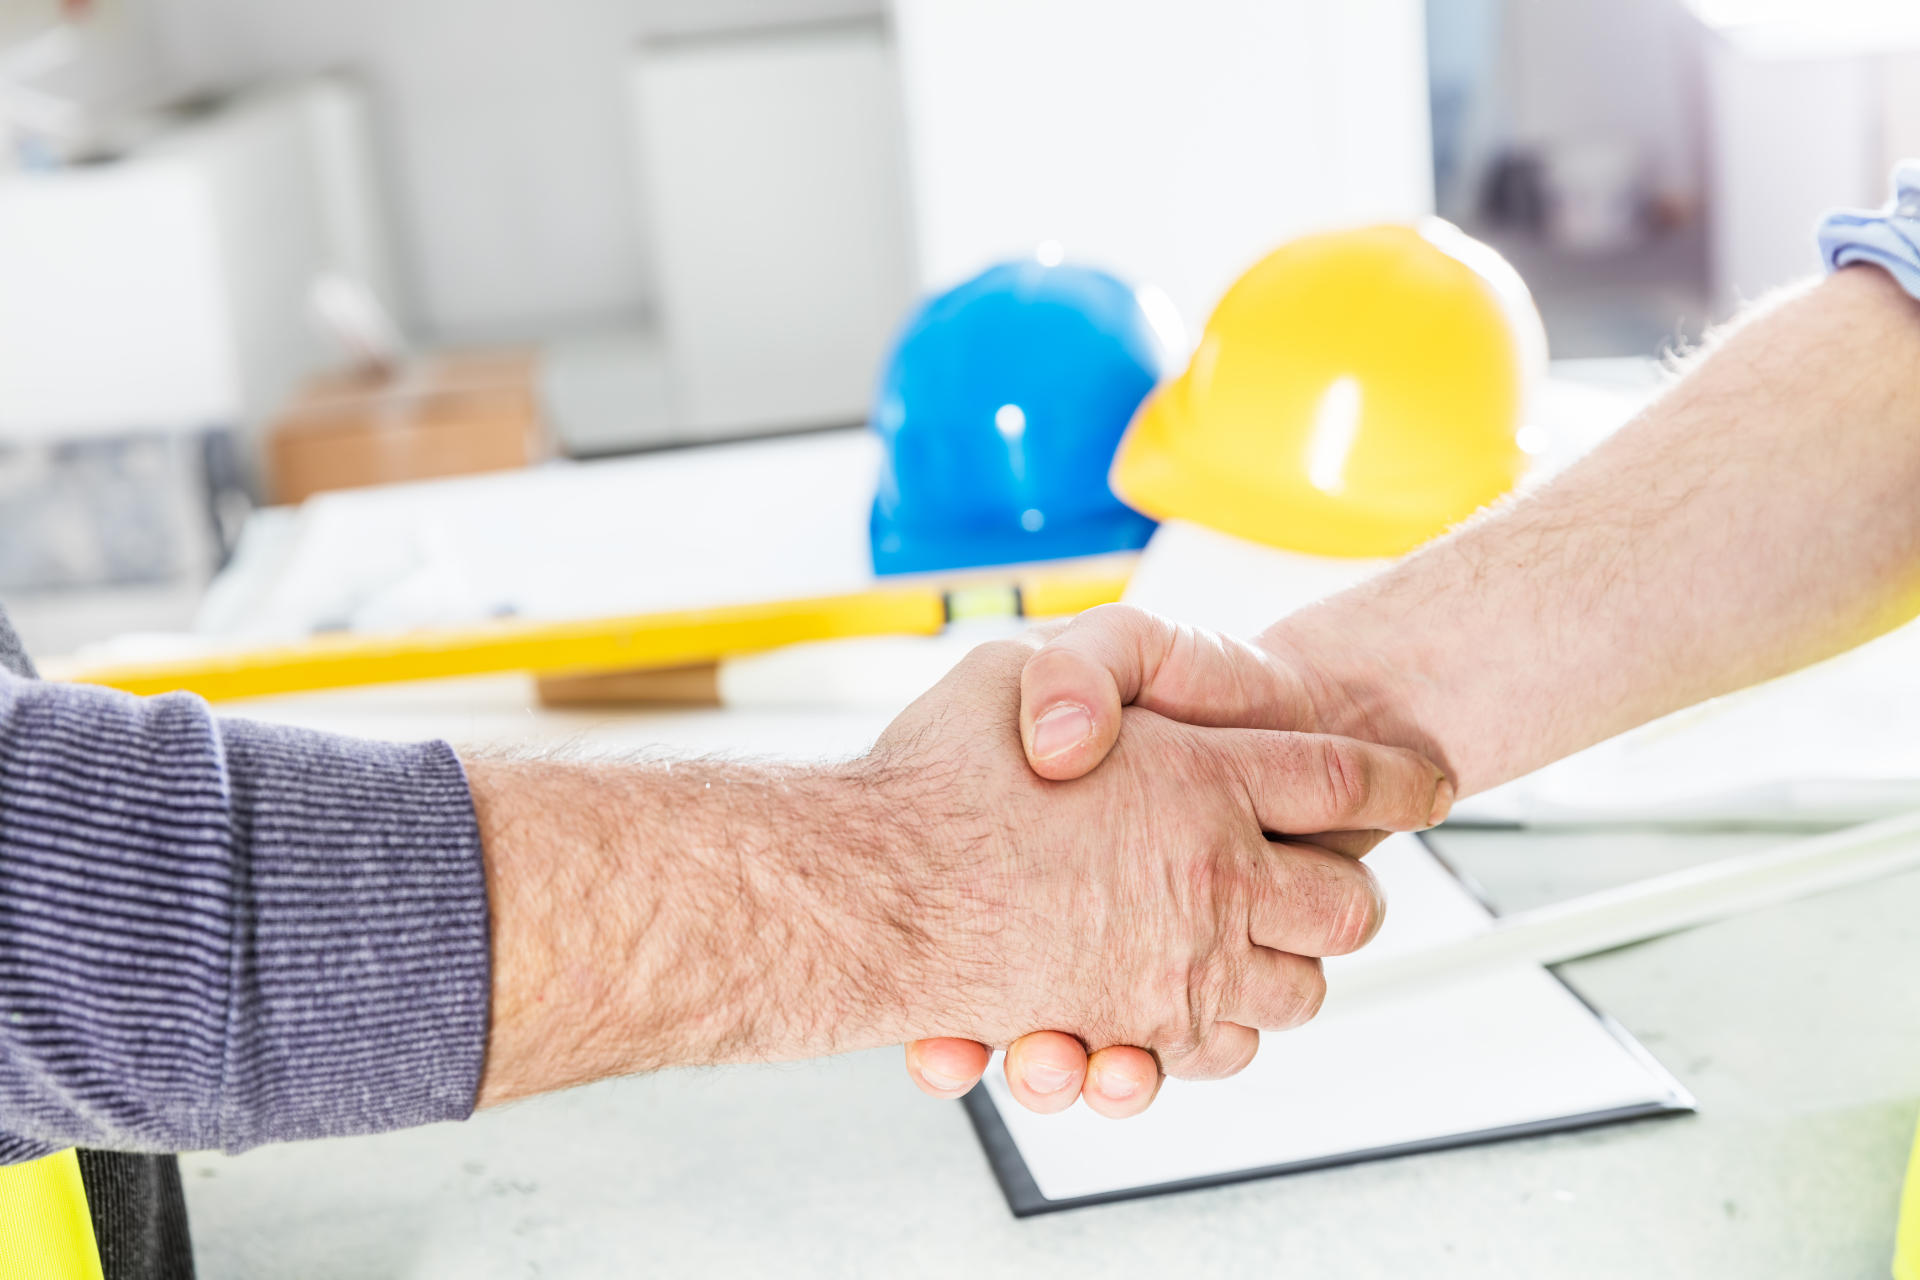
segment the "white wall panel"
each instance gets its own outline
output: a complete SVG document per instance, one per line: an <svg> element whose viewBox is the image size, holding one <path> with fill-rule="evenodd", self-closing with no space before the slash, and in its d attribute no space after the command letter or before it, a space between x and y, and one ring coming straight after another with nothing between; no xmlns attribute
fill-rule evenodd
<svg viewBox="0 0 1920 1280"><path fill-rule="evenodd" d="M171 80L179 89L213 88L348 67L371 87L409 311L429 335L450 340L537 337L563 330L646 320L655 298L642 208L637 206L627 75L635 44L651 36L876 14L883 0L285 0L142 0L154 11L157 36Z"/></svg>
<svg viewBox="0 0 1920 1280"><path fill-rule="evenodd" d="M718 432L862 421L890 335L911 299L899 159L898 94L891 51L879 22L868 22L650 45L635 62L634 91L660 284L660 317L672 363L678 432L697 438Z"/></svg>
<svg viewBox="0 0 1920 1280"><path fill-rule="evenodd" d="M1713 165L1710 208L1713 276L1717 303L1726 308L1820 269L1814 229L1822 213L1837 206L1873 206L1884 200L1887 175L1882 152L1878 63L1865 55L1795 61L1762 61L1708 36L1709 132Z"/></svg>
<svg viewBox="0 0 1920 1280"><path fill-rule="evenodd" d="M938 288L1050 239L1062 242L1070 257L1167 290L1194 334L1231 280L1281 240L1312 229L1370 220L1413 218L1432 211L1432 183L1421 0L893 0L905 94L918 260L923 285Z"/></svg>

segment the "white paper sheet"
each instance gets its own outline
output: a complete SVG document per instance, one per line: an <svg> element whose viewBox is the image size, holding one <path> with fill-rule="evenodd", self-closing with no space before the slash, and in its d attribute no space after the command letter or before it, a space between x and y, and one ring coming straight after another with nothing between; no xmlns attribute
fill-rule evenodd
<svg viewBox="0 0 1920 1280"><path fill-rule="evenodd" d="M1057 1116L1037 1116L1012 1101L997 1061L986 1076L986 1089L1041 1194L1052 1202L1111 1195L1191 1181L1467 1139L1515 1128L1570 1126L1601 1116L1691 1108L1691 1099L1649 1056L1542 968L1529 965L1267 1037L1253 1065L1229 1081L1192 1083L1169 1080L1148 1114L1121 1123L1102 1119L1080 1104ZM1363 954L1327 962L1330 983L1366 964L1483 930L1492 917L1414 836L1395 836L1368 859L1389 893L1388 924Z"/></svg>
<svg viewBox="0 0 1920 1280"><path fill-rule="evenodd" d="M294 638L328 626L375 632L475 622L507 612L529 619L558 619L665 611L860 591L874 586L867 525L881 452L876 437L862 428L323 494L304 504L244 599L224 599L216 621L223 632L248 640Z"/></svg>

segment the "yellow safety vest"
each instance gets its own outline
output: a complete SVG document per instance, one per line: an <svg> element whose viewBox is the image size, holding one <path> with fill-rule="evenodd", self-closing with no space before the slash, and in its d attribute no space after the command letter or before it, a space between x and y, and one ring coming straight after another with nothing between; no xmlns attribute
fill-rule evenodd
<svg viewBox="0 0 1920 1280"><path fill-rule="evenodd" d="M1917 1136L1906 1179L1893 1266L1894 1280L1920 1280L1920 1133Z"/></svg>
<svg viewBox="0 0 1920 1280"><path fill-rule="evenodd" d="M103 1272L77 1153L69 1149L25 1164L0 1167L0 1280L102 1280Z"/></svg>

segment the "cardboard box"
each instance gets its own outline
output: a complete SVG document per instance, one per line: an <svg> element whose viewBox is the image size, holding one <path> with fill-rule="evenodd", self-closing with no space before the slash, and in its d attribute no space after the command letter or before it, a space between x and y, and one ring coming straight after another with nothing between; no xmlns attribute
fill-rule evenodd
<svg viewBox="0 0 1920 1280"><path fill-rule="evenodd" d="M536 356L531 352L453 353L428 357L394 375L334 374L312 380L270 429L267 441L268 480L274 502L295 504L316 492L523 467L549 456L548 435L540 412Z"/></svg>

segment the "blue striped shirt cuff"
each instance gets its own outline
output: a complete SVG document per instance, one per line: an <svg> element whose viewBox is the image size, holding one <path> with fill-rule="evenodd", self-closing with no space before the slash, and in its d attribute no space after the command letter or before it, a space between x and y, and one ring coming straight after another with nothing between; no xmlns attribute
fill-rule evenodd
<svg viewBox="0 0 1920 1280"><path fill-rule="evenodd" d="M1911 295L1920 299L1920 161L1908 160L1898 165L1893 174L1894 195L1880 211L1841 210L1825 215L1818 229L1818 241L1823 263L1829 272L1854 263L1867 263L1884 268Z"/></svg>

